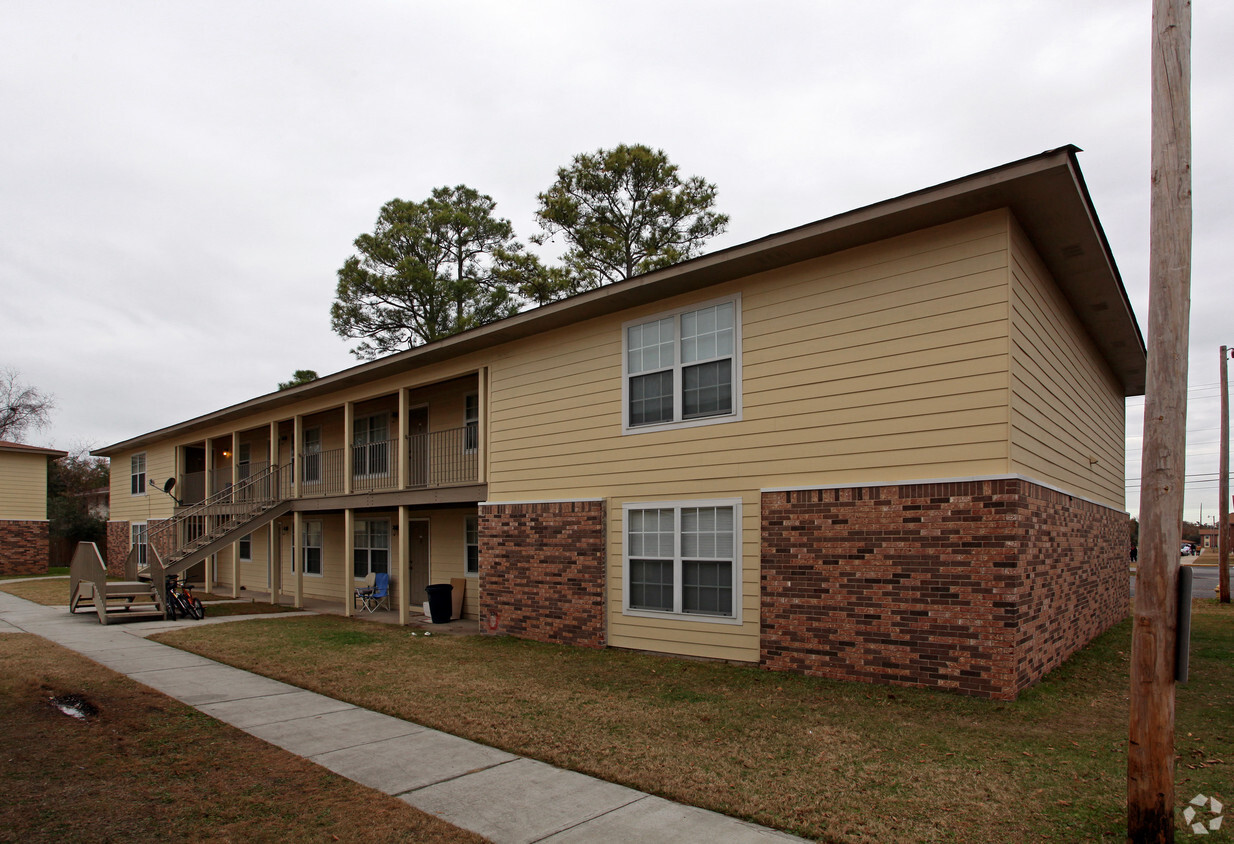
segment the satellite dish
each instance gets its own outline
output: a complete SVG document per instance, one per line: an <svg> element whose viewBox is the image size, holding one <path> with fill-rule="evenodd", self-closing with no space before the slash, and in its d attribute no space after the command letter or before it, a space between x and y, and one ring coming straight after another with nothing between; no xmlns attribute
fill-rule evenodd
<svg viewBox="0 0 1234 844"><path fill-rule="evenodd" d="M176 479L173 477L169 477L162 487L162 492L169 494L176 484Z"/></svg>

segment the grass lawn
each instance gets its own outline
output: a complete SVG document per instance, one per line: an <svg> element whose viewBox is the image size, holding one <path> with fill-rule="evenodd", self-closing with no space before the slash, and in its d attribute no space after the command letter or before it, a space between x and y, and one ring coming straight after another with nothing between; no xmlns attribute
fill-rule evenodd
<svg viewBox="0 0 1234 844"><path fill-rule="evenodd" d="M69 573L69 567L49 567L47 571L34 575L10 575L0 576L0 582L8 580L28 578L29 577L48 577L67 576Z"/></svg>
<svg viewBox="0 0 1234 844"><path fill-rule="evenodd" d="M213 719L69 651L29 634L0 634L0 788L0 842L131 841L238 841L477 842L483 839L424 814L395 799L352 782ZM82 721L54 709L51 699L71 694L98 710Z"/></svg>
<svg viewBox="0 0 1234 844"><path fill-rule="evenodd" d="M0 583L0 590L45 606L67 606L70 600L69 589L69 579L64 577L7 583ZM294 612L296 608L251 601L231 602L227 597L197 593L197 597L205 602L206 617L216 617L247 614ZM209 603L213 601L223 601L223 603Z"/></svg>
<svg viewBox="0 0 1234 844"><path fill-rule="evenodd" d="M1130 621L1119 624L1013 703L982 701L939 692L826 681L738 666L673 659L613 650L583 650L504 638L413 635L413 631L331 616L195 628L157 636L164 642L332 696L514 752L674 799L827 841L1123 841L1124 834ZM1196 601L1190 684L1178 687L1178 794L1180 804L1200 791L1234 803L1234 608Z"/></svg>

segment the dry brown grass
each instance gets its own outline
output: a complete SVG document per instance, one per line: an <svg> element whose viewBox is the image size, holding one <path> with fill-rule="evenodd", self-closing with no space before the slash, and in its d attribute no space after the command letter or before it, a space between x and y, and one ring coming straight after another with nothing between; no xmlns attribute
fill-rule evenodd
<svg viewBox="0 0 1234 844"><path fill-rule="evenodd" d="M70 582L68 577L49 577L15 582L0 582L0 590L39 604L47 606L67 606L70 600Z"/></svg>
<svg viewBox="0 0 1234 844"><path fill-rule="evenodd" d="M619 651L595 651L484 637L416 637L408 630L330 616L184 630L159 639L294 684L507 750L678 800L820 839L843 841L1117 841L1123 838L1127 708L1127 622L1116 627L1014 703L980 701L944 693L831 682L728 665L685 661ZM1234 708L1234 610L1197 603L1196 640L1216 643L1193 652L1192 684L1179 690L1179 735L1194 732L1193 754L1234 762L1234 743L1226 726ZM1198 759L1193 769L1181 768L1179 789L1231 797L1227 769Z"/></svg>
<svg viewBox="0 0 1234 844"><path fill-rule="evenodd" d="M249 841L476 842L484 840L418 811L396 799L351 782L219 722L75 654L28 634L0 635L0 803L0 842L128 841ZM97 708L99 713L80 722L50 706L51 697L75 693Z"/></svg>

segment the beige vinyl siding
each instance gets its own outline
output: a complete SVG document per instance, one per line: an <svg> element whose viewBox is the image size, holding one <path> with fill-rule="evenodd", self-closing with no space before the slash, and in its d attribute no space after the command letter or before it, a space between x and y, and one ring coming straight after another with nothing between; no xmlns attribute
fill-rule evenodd
<svg viewBox="0 0 1234 844"><path fill-rule="evenodd" d="M762 487L880 482L1007 473L1009 463L1007 214L992 213L759 275L712 289L579 324L509 347L491 366L489 500L501 501L603 498L608 503L609 643L618 646L745 660L758 658L758 490ZM743 502L743 625L622 616L622 503L635 501L742 498ZM741 295L742 419L705 426L622 435L622 323L736 294Z"/></svg>
<svg viewBox="0 0 1234 844"><path fill-rule="evenodd" d="M251 535L251 561L240 560L240 584L250 589L265 589L268 585L269 532L270 526L257 528Z"/></svg>
<svg viewBox="0 0 1234 844"><path fill-rule="evenodd" d="M475 510L461 509L427 511L411 510L410 518L430 518L430 583L450 583L453 578L464 578L466 582L464 597L464 617L473 619L479 617L479 577L465 575L464 516L477 514ZM420 608L428 596L421 594L411 596L411 605L413 612Z"/></svg>
<svg viewBox="0 0 1234 844"><path fill-rule="evenodd" d="M46 505L47 497L47 475L48 455L10 452L0 452L0 520L42 521L47 519Z"/></svg>
<svg viewBox="0 0 1234 844"><path fill-rule="evenodd" d="M321 576L305 574L303 578L303 593L305 597L329 600L339 603L344 603L345 566L351 566L351 561L345 558L345 538L343 513L305 513L304 522L317 520L322 522L322 572ZM291 566L294 538L290 531L281 536L281 590L284 595L290 596L295 594L295 575ZM279 520L291 527L293 519Z"/></svg>
<svg viewBox="0 0 1234 844"><path fill-rule="evenodd" d="M1014 224L1012 228L1012 359L1011 438L1012 471L1119 509L1125 507L1125 407L1121 388L1023 232Z"/></svg>
<svg viewBox="0 0 1234 844"><path fill-rule="evenodd" d="M165 481L175 475L174 448L170 443L162 443L145 448L113 456L110 463L110 520L140 522L171 517L174 509L172 498L160 491ZM131 491L131 456L142 451L146 453L146 473L147 483L143 495L133 495ZM149 485L150 480L154 482L158 489Z"/></svg>

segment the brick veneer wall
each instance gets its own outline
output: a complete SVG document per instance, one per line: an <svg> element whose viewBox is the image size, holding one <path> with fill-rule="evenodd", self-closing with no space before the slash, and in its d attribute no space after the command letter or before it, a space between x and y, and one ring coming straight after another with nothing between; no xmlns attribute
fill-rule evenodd
<svg viewBox="0 0 1234 844"><path fill-rule="evenodd" d="M539 641L594 647L605 646L605 508L603 502L576 501L547 503L482 505L479 510L479 576L481 629L486 633L507 634Z"/></svg>
<svg viewBox="0 0 1234 844"><path fill-rule="evenodd" d="M106 563L108 574L120 577L124 575L125 563L128 555L131 538L129 521L108 521L107 525L106 546Z"/></svg>
<svg viewBox="0 0 1234 844"><path fill-rule="evenodd" d="M40 520L0 520L0 575L29 575L46 573L49 565L49 522Z"/></svg>
<svg viewBox="0 0 1234 844"><path fill-rule="evenodd" d="M997 699L1011 699L1129 611L1126 514L1067 496L1017 478L936 484L869 487L766 493L762 496L761 662L765 667L839 679L936 687Z"/></svg>

